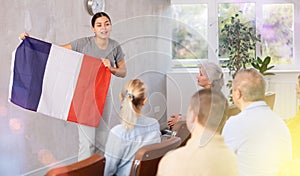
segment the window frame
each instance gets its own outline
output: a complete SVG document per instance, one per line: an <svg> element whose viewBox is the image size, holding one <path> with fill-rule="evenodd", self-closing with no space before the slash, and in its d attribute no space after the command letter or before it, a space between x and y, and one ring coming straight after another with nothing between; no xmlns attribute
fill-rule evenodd
<svg viewBox="0 0 300 176"><path fill-rule="evenodd" d="M259 24L256 19L261 19L263 14L262 9L263 11L263 5L268 4L285 4L290 3L294 4L294 32L293 36L294 42L293 55L295 60L294 64L286 65L276 65L274 70L296 70L300 69L300 59L298 56L300 52L300 40L296 40L296 36L300 36L300 19L295 18L300 16L300 1L288 0L238 0L240 1L232 0L171 0L171 5L176 4L180 5L181 4L207 4L208 10L208 25L207 23L209 34L208 32L207 40L211 42L209 42L208 55L208 59L213 59L217 58L220 60L216 51L218 51L218 7L220 3L255 3L255 8L256 24ZM183 59L172 59L172 67L179 63L183 64L200 62L199 59ZM256 49L258 57L260 56L259 49L258 45ZM257 30L259 27L257 25Z"/></svg>

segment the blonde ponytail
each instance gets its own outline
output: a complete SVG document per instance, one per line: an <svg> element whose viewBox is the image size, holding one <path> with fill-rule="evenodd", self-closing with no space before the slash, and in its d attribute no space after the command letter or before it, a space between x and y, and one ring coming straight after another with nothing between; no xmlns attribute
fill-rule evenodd
<svg viewBox="0 0 300 176"><path fill-rule="evenodd" d="M133 98L130 98L134 95L127 93L124 98L122 102L122 107L120 115L121 117L121 122L125 128L126 130L130 130L135 125L137 116L136 112L134 111L132 102Z"/></svg>
<svg viewBox="0 0 300 176"><path fill-rule="evenodd" d="M145 87L144 83L140 80L139 79L136 79L129 81L125 86L122 93L121 94L121 102L122 100L121 106L121 110L120 114L121 120L121 124L126 128L124 129L129 130L133 128L133 127L136 123L137 118L141 115L141 109L143 105L143 101L145 100Z"/></svg>

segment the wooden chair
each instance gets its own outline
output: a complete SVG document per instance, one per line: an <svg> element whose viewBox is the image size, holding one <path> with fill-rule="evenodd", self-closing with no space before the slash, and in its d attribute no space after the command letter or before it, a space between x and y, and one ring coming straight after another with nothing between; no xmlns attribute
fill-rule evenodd
<svg viewBox="0 0 300 176"><path fill-rule="evenodd" d="M90 157L84 160L68 165L55 168L49 170L46 174L46 176L102 176L104 175L105 161L105 157L99 154L95 154Z"/></svg>
<svg viewBox="0 0 300 176"><path fill-rule="evenodd" d="M159 162L162 157L168 152L171 150L175 149L180 146L182 140L178 137L171 137L159 143L148 145L140 148L136 153L133 162L130 174L130 176L155 176L157 171Z"/></svg>
<svg viewBox="0 0 300 176"><path fill-rule="evenodd" d="M232 116L237 115L239 112L240 114L240 109L233 104L229 106L227 114L227 118L228 118Z"/></svg>
<svg viewBox="0 0 300 176"><path fill-rule="evenodd" d="M268 106L273 110L275 102L276 94L273 92L267 92L265 95L265 101Z"/></svg>
<svg viewBox="0 0 300 176"><path fill-rule="evenodd" d="M183 121L178 121L172 128L172 134L170 135L174 136L182 138L181 139L181 145L179 146L184 146L188 140L189 140L191 136L190 132L187 127L186 121L185 120Z"/></svg>

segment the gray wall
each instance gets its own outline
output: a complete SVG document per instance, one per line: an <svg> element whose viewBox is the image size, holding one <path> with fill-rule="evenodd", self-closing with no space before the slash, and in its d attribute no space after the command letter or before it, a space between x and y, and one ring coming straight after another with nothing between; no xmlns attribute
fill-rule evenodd
<svg viewBox="0 0 300 176"><path fill-rule="evenodd" d="M35 37L57 44L64 44L77 38L94 34L90 29L90 22L91 16L85 11L84 0L53 0L49 1L43 0L13 0L1 2L0 13L0 32L1 36L0 49L0 170L0 176L27 175L43 175L50 167L77 161L78 137L76 124L50 118L46 116L24 110L8 102L8 93L11 59L11 53L19 44L18 35L25 30ZM119 108L118 94L123 84L130 79L137 77L143 79L148 86L148 92L149 100L144 109L145 114L157 118L163 127L165 126L166 102L166 72L171 68L170 22L169 15L170 0L106 0L105 11L110 14L113 24L112 38L120 42L126 55L126 62L128 69L128 76L124 79L113 77L112 82L112 87L114 98L114 113L115 117ZM115 118L115 125L119 120Z"/></svg>

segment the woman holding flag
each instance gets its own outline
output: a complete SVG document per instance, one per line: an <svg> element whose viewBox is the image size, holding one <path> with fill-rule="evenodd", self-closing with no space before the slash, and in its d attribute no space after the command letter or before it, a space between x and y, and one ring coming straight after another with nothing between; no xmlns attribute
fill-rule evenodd
<svg viewBox="0 0 300 176"><path fill-rule="evenodd" d="M118 42L110 38L110 34L112 30L112 26L110 18L107 14L103 12L99 12L94 15L91 20L91 28L95 35L78 39L66 44L62 45L62 47L75 51L97 58L101 59L104 66L108 68L113 75L124 78L126 75L126 66L123 52L121 47ZM97 151L104 154L104 149L106 141L110 128L110 116L112 108L112 100L111 91L109 90L107 94L104 109L100 123L100 125L96 128L89 126L78 124L79 140L79 146L78 161L82 160L88 157ZM21 40L25 39L25 37L30 35L25 32L19 35Z"/></svg>

